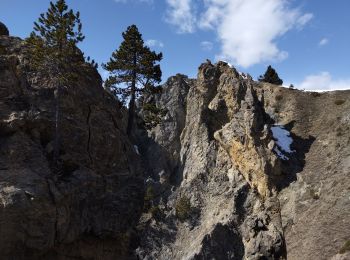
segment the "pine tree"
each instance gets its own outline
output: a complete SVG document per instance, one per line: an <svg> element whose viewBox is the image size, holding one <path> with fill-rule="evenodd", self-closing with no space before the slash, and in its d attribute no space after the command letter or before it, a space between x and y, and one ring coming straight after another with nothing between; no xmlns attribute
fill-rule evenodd
<svg viewBox="0 0 350 260"><path fill-rule="evenodd" d="M149 47L145 46L141 35L136 25L130 25L122 35L124 39L119 48L113 52L111 57L108 63L103 65L104 69L110 72L110 76L106 81L106 87L110 88L116 95L120 96L124 104L125 104L129 98L129 104L127 134L130 135L132 129L135 111L135 101L145 89L152 89L156 83L160 83L162 74L159 63L162 58L162 53L158 53L151 51Z"/></svg>
<svg viewBox="0 0 350 260"><path fill-rule="evenodd" d="M58 0L55 4L50 1L50 7L46 13L41 14L37 22L34 22L34 30L27 40L28 46L28 55L30 59L30 67L35 71L40 73L48 78L54 90L55 98L55 133L53 159L53 166L57 171L60 146L60 119L61 115L60 106L60 102L61 88L68 84L73 77L72 70L73 67L84 63L84 58L75 45L85 39L81 31L82 29L79 12L75 13L70 9L69 11L65 0Z"/></svg>
<svg viewBox="0 0 350 260"><path fill-rule="evenodd" d="M283 84L283 80L279 78L278 73L269 65L264 75L259 77L258 80L261 82L265 82L277 85L281 85Z"/></svg>
<svg viewBox="0 0 350 260"><path fill-rule="evenodd" d="M70 9L69 11L65 0L58 0L55 4L50 1L50 7L46 13L41 14L37 22L34 22L34 29L27 41L30 47L30 53L33 59L33 64L38 69L49 66L52 70L52 66L57 68L53 69L58 73L56 77L61 76L67 68L72 63L67 61L78 55L78 51L76 44L84 40L84 36L81 31L82 29L79 12L75 13Z"/></svg>

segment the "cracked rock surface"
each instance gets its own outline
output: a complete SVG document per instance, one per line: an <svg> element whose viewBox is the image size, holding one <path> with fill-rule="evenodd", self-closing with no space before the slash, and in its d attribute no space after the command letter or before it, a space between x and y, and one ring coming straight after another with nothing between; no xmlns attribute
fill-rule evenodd
<svg viewBox="0 0 350 260"><path fill-rule="evenodd" d="M283 88L266 83L254 82L250 76L241 74L224 62L214 64L208 63L201 64L196 81L178 75L167 82L161 94L153 100L144 100L169 109L158 126L139 136L139 146L152 145L140 152L147 158L146 163L151 165L147 172L155 192L152 204L159 209L157 216L145 211L139 223L140 245L135 251L140 259L330 259L343 259L347 254L337 254L348 239L350 227L347 219L350 214L349 195L350 183L348 178L350 157L349 129L350 91L323 93L313 93ZM190 201L191 208L186 220L177 219L177 203L184 197ZM287 137L276 138L276 127ZM186 102L178 102L175 108L167 106L177 100L186 100ZM158 178L160 172L166 172L166 181ZM281 145L282 139L288 137L288 147ZM162 151L152 157L154 149ZM170 162L177 167L168 167Z"/></svg>
<svg viewBox="0 0 350 260"><path fill-rule="evenodd" d="M88 66L81 71L76 82L63 88L59 102L60 110L59 128L61 144L59 154L60 172L54 172L51 166L55 134L55 89L39 75L27 72L23 52L25 48L24 43L18 38L0 36L0 48L5 51L0 55L0 250L2 259L117 259L128 254L128 249L132 239L132 228L137 221L143 204L143 172L139 164L139 158L124 132L125 127L122 117L122 113L115 99L103 90L100 77L95 70Z"/></svg>
<svg viewBox="0 0 350 260"><path fill-rule="evenodd" d="M0 259L58 259L62 260L83 259L142 259L146 260L189 259L250 259L348 259L350 202L350 116L350 91L339 91L323 93L304 92L255 81L248 75L241 74L223 61L213 65L209 62L200 65L197 80L180 74L169 78L156 96L145 96L139 101L132 142L125 134L126 122L125 110L116 99L102 88L102 81L96 70L86 64L77 70L78 79L59 90L40 74L28 70L24 43L21 39L0 34ZM144 129L144 104L151 104L163 111L160 123L150 129ZM57 128L59 133L58 169L53 163ZM57 103L60 113L57 117Z"/></svg>

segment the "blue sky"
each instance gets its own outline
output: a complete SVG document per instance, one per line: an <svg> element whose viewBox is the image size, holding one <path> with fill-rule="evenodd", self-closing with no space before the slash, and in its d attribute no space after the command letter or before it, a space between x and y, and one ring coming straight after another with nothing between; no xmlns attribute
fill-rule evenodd
<svg viewBox="0 0 350 260"><path fill-rule="evenodd" d="M128 25L136 24L143 35L144 40L156 51L162 51L164 58L161 63L164 81L170 76L180 72L195 78L198 66L208 58L214 62L220 59L229 62L241 71L249 73L255 78L264 72L269 63L276 69L286 85L292 83L300 89L350 89L350 14L350 0L199 0L67 0L68 5L75 11L80 11L86 40L78 46L88 55L95 59L99 64L108 60L111 54L119 45L122 39L121 34ZM12 35L24 38L32 31L33 23L49 6L49 0L0 0L0 20L7 25Z"/></svg>

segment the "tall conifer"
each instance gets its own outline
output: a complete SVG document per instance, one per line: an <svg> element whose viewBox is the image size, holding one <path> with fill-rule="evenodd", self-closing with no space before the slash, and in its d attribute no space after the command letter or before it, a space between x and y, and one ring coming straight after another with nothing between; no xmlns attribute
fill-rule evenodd
<svg viewBox="0 0 350 260"><path fill-rule="evenodd" d="M135 111L135 101L144 89L151 89L155 84L160 82L162 73L159 64L157 64L162 58L162 53L158 53L151 51L149 47L145 46L142 36L136 25L130 25L124 33L122 33L123 41L118 49L112 53L110 60L102 67L110 72L110 76L106 81L106 86L122 98L123 103L129 101L129 110L128 117L127 134L130 135L132 129Z"/></svg>
<svg viewBox="0 0 350 260"><path fill-rule="evenodd" d="M60 146L60 119L61 115L60 106L60 102L61 88L68 84L72 77L72 67L83 63L84 59L76 46L76 44L84 40L84 36L81 31L82 29L79 12L75 13L67 6L65 0L57 0L57 3L50 2L50 7L46 13L41 14L37 22L34 22L34 30L27 40L28 46L28 54L30 58L30 65L35 71L40 73L48 78L54 90L55 98L55 135L54 140L53 163L55 170L58 170L58 165Z"/></svg>

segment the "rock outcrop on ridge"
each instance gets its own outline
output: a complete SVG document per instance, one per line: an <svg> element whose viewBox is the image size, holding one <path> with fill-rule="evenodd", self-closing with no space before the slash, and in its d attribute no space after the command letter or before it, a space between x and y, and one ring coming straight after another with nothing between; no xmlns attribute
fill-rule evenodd
<svg viewBox="0 0 350 260"><path fill-rule="evenodd" d="M143 170L138 156L125 134L125 125L122 119L122 111L117 101L102 88L102 82L98 72L88 64L80 70L76 81L64 87L59 103L60 110L59 127L60 138L59 171L53 171L52 162L55 136L56 110L55 88L37 73L29 73L26 66L25 45L19 38L0 36L0 249L1 259L122 259L128 254L129 245L133 243L133 227L138 220L143 206Z"/></svg>
<svg viewBox="0 0 350 260"><path fill-rule="evenodd" d="M148 165L149 185L155 191L151 213L144 214L140 221L141 243L136 252L140 259L286 259L326 259L346 256L337 254L348 239L349 224L346 219L350 212L349 201L349 181L347 177L350 162L349 135L346 131L350 126L348 115L350 91L341 91L326 93L313 93L284 88L266 83L257 83L248 75L241 74L224 62L213 65L208 62L200 66L197 80L191 80L184 76L178 75L169 79L158 97L144 100L169 110L159 125L140 137L141 154L146 156ZM177 203L184 197L190 201L189 217L183 222L177 218ZM153 155L149 152L156 149L162 151ZM153 211L156 206L157 214L152 217Z"/></svg>

